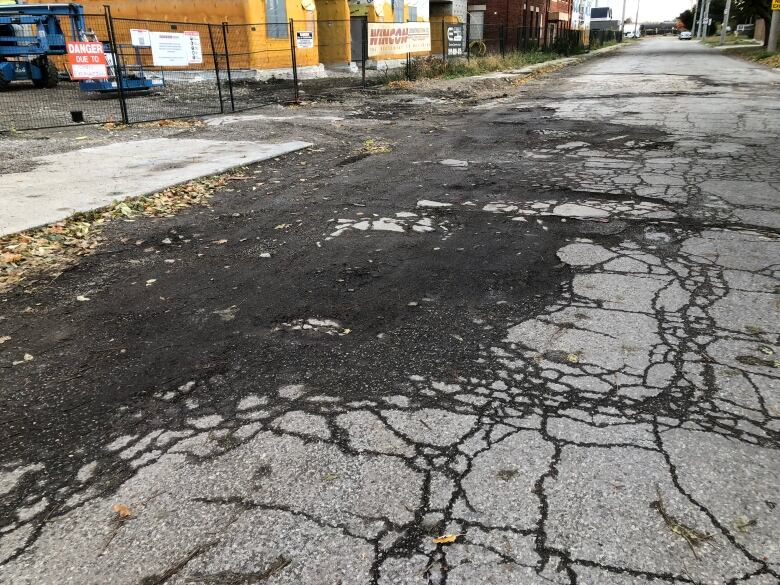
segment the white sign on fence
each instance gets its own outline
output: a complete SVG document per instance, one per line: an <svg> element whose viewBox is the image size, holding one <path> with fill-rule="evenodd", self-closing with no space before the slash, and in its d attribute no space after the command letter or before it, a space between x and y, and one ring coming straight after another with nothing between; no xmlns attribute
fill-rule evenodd
<svg viewBox="0 0 780 585"><path fill-rule="evenodd" d="M185 35L181 33L155 32L150 32L153 61L154 66L162 66L185 67L190 64L190 44Z"/></svg>
<svg viewBox="0 0 780 585"><path fill-rule="evenodd" d="M314 47L314 31L300 31L296 33L296 44L297 48L302 49L309 49Z"/></svg>
<svg viewBox="0 0 780 585"><path fill-rule="evenodd" d="M151 42L150 31L145 29L130 29L131 41L132 46L137 47L151 47Z"/></svg>
<svg viewBox="0 0 780 585"><path fill-rule="evenodd" d="M203 63L202 47L199 32L195 31L185 31L184 34L187 40L188 56L189 64L199 64Z"/></svg>
<svg viewBox="0 0 780 585"><path fill-rule="evenodd" d="M375 57L397 55L409 53L431 52L431 38L430 23L406 23L400 24L368 23L368 57Z"/></svg>

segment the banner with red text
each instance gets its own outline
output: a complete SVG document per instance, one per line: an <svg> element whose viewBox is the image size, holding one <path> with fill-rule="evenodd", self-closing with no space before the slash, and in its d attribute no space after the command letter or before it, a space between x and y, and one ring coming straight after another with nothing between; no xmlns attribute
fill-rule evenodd
<svg viewBox="0 0 780 585"><path fill-rule="evenodd" d="M431 34L430 23L413 23L368 23L368 57L396 56L408 53L414 53L431 52Z"/></svg>

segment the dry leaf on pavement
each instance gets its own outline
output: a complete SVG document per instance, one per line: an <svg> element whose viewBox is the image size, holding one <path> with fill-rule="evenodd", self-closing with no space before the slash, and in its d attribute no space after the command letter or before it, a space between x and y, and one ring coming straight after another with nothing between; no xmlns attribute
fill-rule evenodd
<svg viewBox="0 0 780 585"><path fill-rule="evenodd" d="M437 544L447 544L455 542L460 535L454 535L444 535L433 539L433 542Z"/></svg>
<svg viewBox="0 0 780 585"><path fill-rule="evenodd" d="M117 503L112 506L112 510L116 513L119 519L126 519L132 517L132 509L128 506L121 503Z"/></svg>

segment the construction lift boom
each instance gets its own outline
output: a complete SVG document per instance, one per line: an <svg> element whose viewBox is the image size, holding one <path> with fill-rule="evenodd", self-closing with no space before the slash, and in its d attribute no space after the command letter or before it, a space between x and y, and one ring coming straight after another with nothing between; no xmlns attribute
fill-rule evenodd
<svg viewBox="0 0 780 585"><path fill-rule="evenodd" d="M112 51L110 43L104 40L100 41L92 30L88 29L83 6L76 3L31 4L17 3L7 4L0 0L0 90L7 89L12 81L31 81L36 88L55 88L59 81L59 72L51 57L66 55L68 41L102 42L108 65L109 79L81 80L79 88L83 91L111 92L118 90L118 80L122 82L122 90L147 90L164 84L164 79L147 75L139 51L135 50L136 62L132 67L125 64L119 65L120 61ZM63 28L62 21L67 21L67 26Z"/></svg>
<svg viewBox="0 0 780 585"><path fill-rule="evenodd" d="M84 40L81 36L86 29L83 6L72 3L66 4L0 4L0 89L4 89L13 81L30 79L37 88L51 88L56 86L59 80L57 68L49 57L66 54L66 42ZM68 19L71 38L67 38L59 18Z"/></svg>

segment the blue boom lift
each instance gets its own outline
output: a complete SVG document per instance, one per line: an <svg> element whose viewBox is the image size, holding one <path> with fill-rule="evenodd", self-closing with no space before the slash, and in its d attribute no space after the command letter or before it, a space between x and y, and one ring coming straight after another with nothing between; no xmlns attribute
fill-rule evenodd
<svg viewBox="0 0 780 585"><path fill-rule="evenodd" d="M66 40L78 41L83 40L79 35L85 30L84 11L79 4L36 4L32 5L2 4L0 8L0 90L4 89L14 80L31 80L37 88L51 88L56 86L59 80L57 68L49 57L66 54ZM59 16L70 20L71 39L67 39L59 20Z"/></svg>
<svg viewBox="0 0 780 585"><path fill-rule="evenodd" d="M75 3L45 4L5 4L0 0L0 91L6 89L12 81L30 80L36 88L54 88L59 82L59 73L50 56L64 55L68 52L65 44L69 41L98 42L95 33L87 29L83 6ZM110 50L110 43L103 42L109 68L110 79L81 81L80 88L84 91L110 92L117 91L117 74L121 76L122 88L126 90L146 90L164 84L164 79L148 77L144 70L139 51L136 50L137 63L132 69L126 65L117 68L117 60ZM60 18L68 20L69 39L61 25Z"/></svg>

